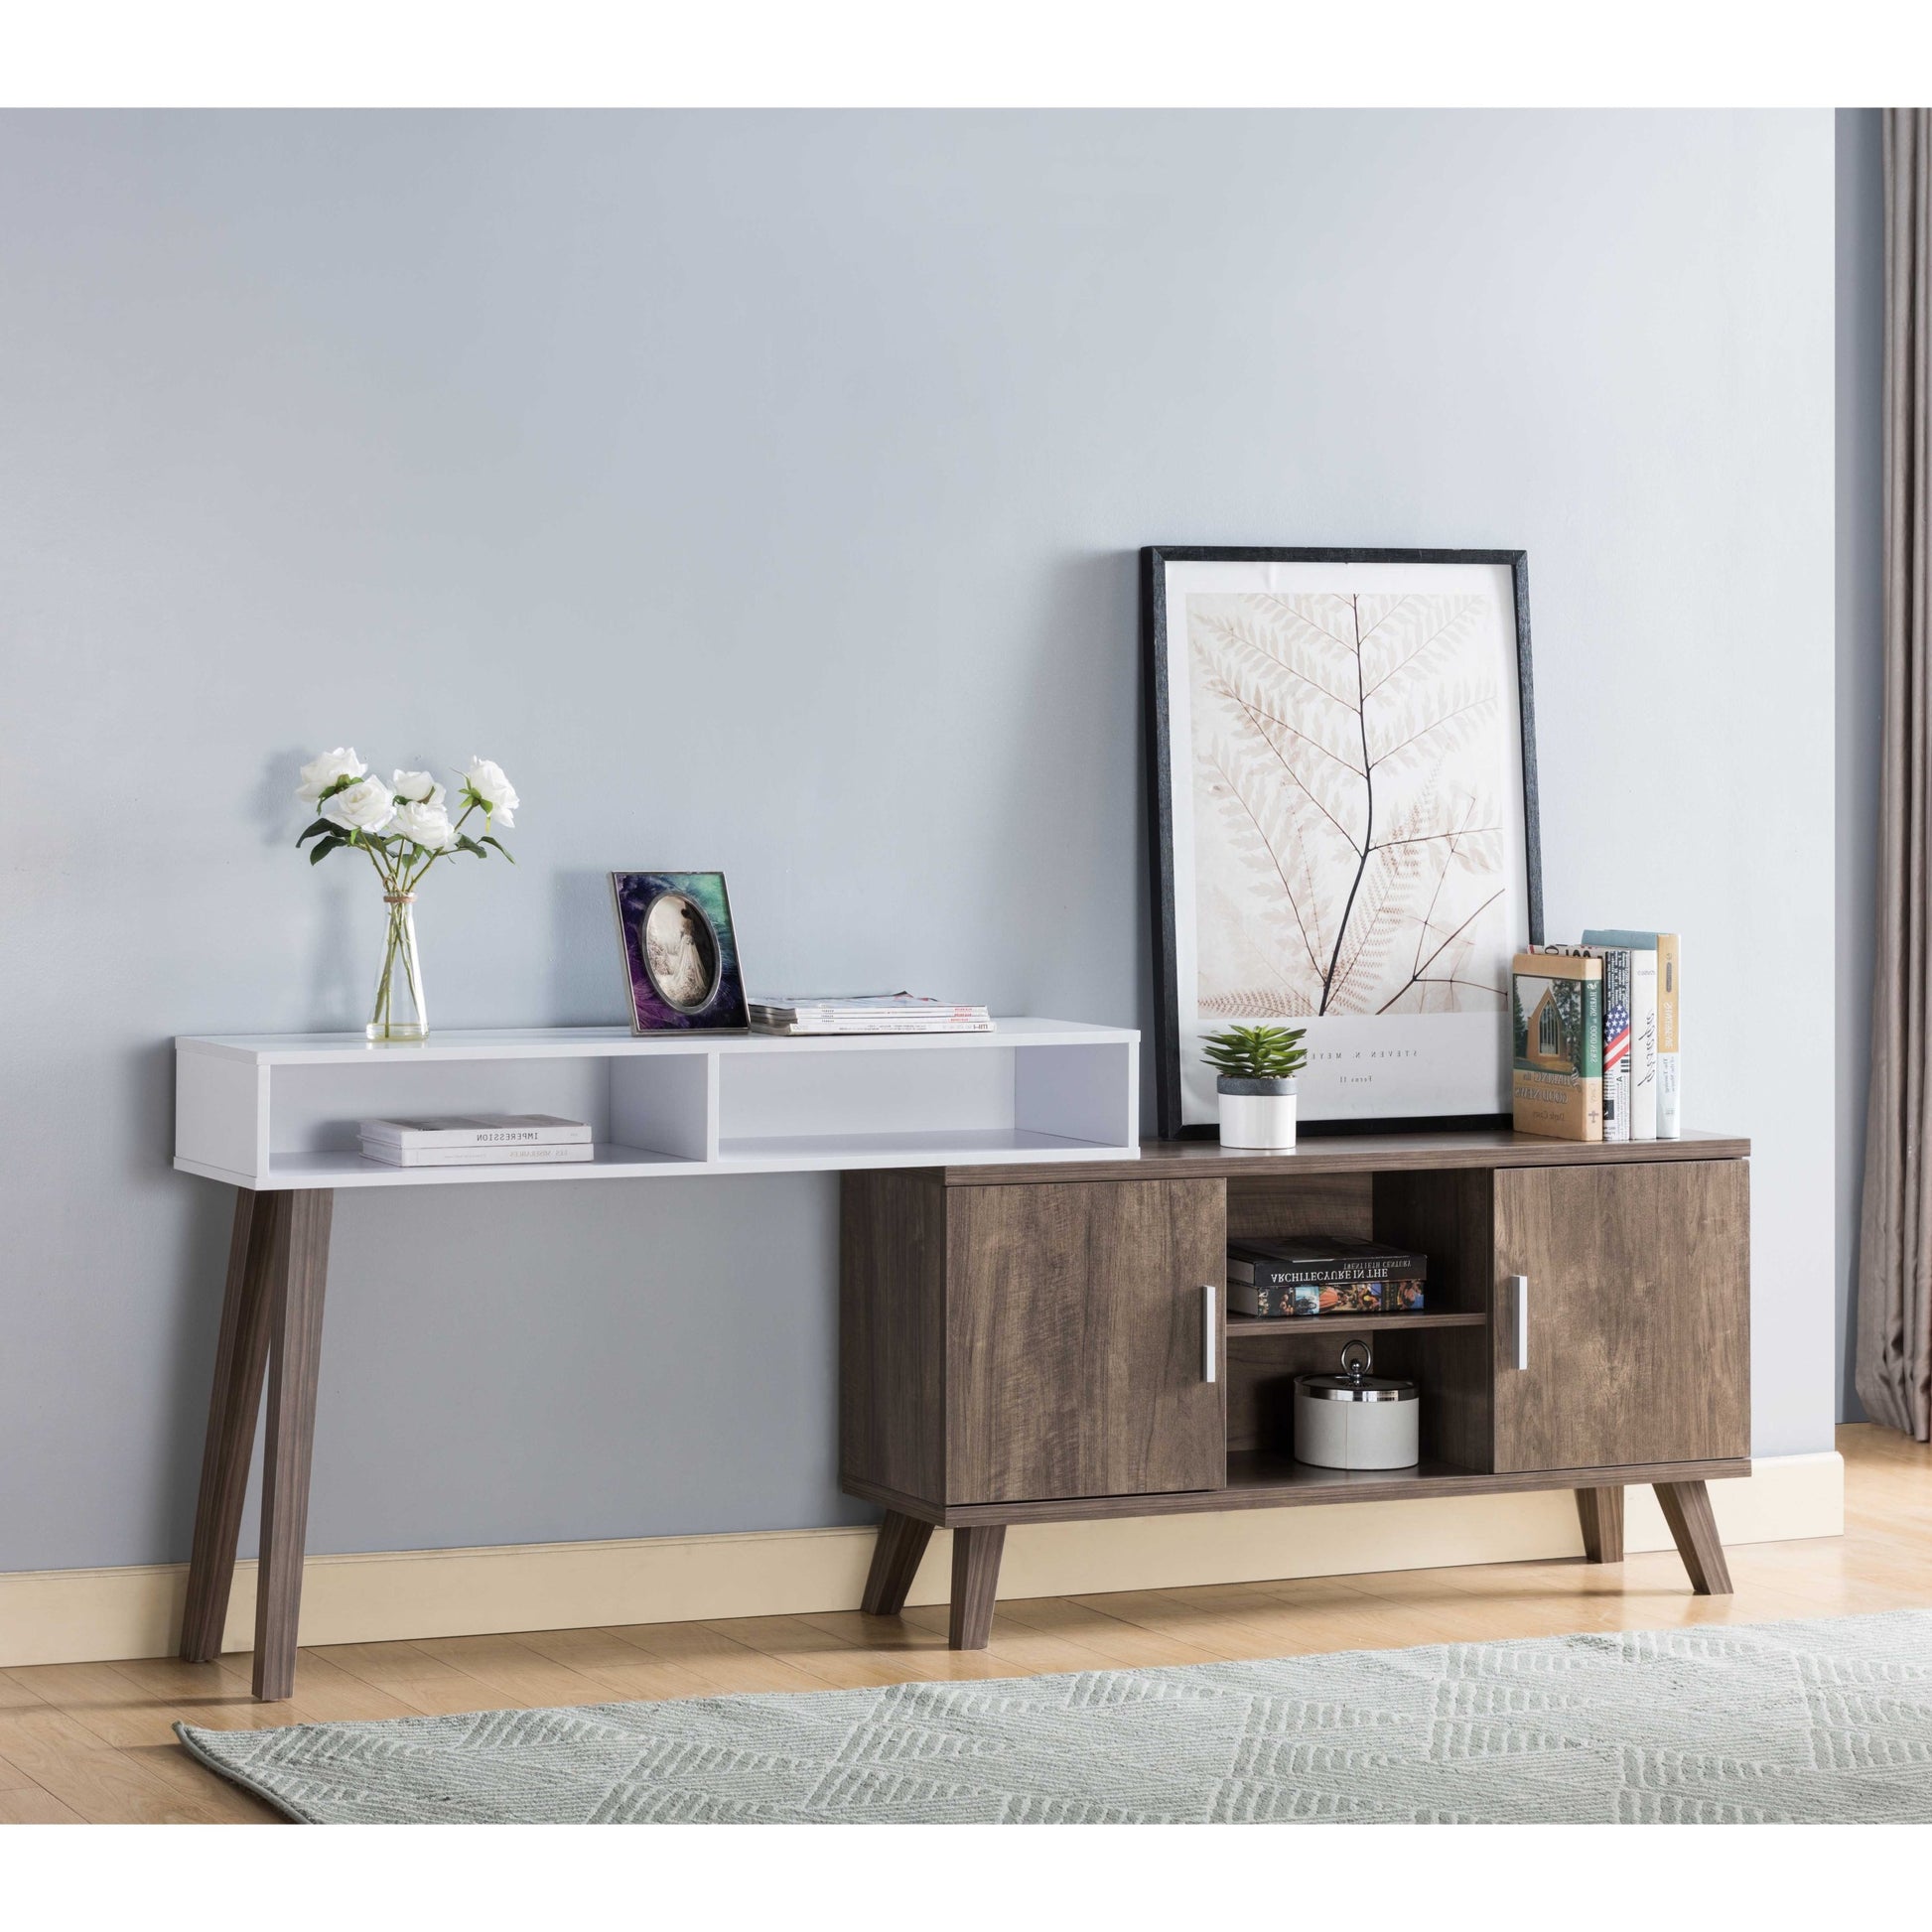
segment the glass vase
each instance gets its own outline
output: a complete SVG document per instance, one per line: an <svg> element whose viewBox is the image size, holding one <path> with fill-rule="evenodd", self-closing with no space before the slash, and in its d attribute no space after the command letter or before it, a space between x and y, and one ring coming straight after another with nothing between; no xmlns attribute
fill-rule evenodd
<svg viewBox="0 0 1932 1932"><path fill-rule="evenodd" d="M414 894L384 895L387 917L385 943L372 1012L365 1033L370 1042L420 1042L429 1036L413 913Z"/></svg>

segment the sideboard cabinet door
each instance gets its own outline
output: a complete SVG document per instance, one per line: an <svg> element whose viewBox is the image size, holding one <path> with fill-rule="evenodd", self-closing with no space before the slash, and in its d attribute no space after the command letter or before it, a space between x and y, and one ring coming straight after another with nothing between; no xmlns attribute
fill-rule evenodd
<svg viewBox="0 0 1932 1932"><path fill-rule="evenodd" d="M1495 1468L1524 1471L1748 1455L1748 1165L1729 1159L1500 1171L1495 1174ZM1516 1276L1526 1277L1527 1367L1519 1367Z"/></svg>
<svg viewBox="0 0 1932 1932"><path fill-rule="evenodd" d="M946 1326L947 1500L956 1504L1206 1490L1225 1484L1224 1381L1218 1371L1220 1299L1225 1287L1225 1188L1221 1180L1124 1181L973 1185L948 1189ZM1215 1380L1207 1380L1203 1290L1213 1288Z"/></svg>

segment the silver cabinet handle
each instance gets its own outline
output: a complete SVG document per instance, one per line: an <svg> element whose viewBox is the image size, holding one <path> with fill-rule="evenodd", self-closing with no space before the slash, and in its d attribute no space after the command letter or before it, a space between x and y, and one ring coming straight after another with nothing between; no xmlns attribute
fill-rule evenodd
<svg viewBox="0 0 1932 1932"><path fill-rule="evenodd" d="M1215 1284L1203 1284L1201 1289L1202 1299L1202 1381L1211 1385L1218 1380L1218 1290Z"/></svg>
<svg viewBox="0 0 1932 1932"><path fill-rule="evenodd" d="M1511 1290L1515 1352L1514 1367L1521 1372L1529 1369L1529 1278L1525 1275L1512 1275L1508 1279Z"/></svg>

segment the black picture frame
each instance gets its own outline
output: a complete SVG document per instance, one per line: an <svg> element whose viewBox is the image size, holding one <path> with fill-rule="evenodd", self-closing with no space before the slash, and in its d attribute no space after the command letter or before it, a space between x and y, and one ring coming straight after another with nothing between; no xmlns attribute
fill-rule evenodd
<svg viewBox="0 0 1932 1932"><path fill-rule="evenodd" d="M1182 1123L1172 770L1169 755L1168 621L1165 571L1169 564L1197 562L1479 565L1508 567L1513 596L1521 743L1528 931L1531 944L1544 940L1527 554L1523 549L1485 550L1150 545L1140 552L1140 604L1155 1009L1155 1084L1158 1133L1163 1140L1214 1138L1213 1125ZM1300 1130L1308 1135L1468 1129L1511 1125L1507 1112L1303 1122Z"/></svg>

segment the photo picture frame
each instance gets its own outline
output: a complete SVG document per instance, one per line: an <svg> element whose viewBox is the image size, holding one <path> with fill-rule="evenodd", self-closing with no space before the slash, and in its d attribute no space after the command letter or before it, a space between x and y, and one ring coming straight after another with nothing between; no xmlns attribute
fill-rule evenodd
<svg viewBox="0 0 1932 1932"><path fill-rule="evenodd" d="M722 872L615 872L610 875L613 902L624 964L633 1035L749 1033L745 984L725 878Z"/></svg>
<svg viewBox="0 0 1932 1932"><path fill-rule="evenodd" d="M1301 1127L1313 1133L1509 1124L1510 958L1543 935L1526 551L1150 546L1141 553L1141 604L1154 955L1157 1122L1163 1139L1212 1136L1218 1115L1213 1070L1200 1060L1205 1035L1235 1023L1305 1028L1308 1063L1298 1077Z"/></svg>

